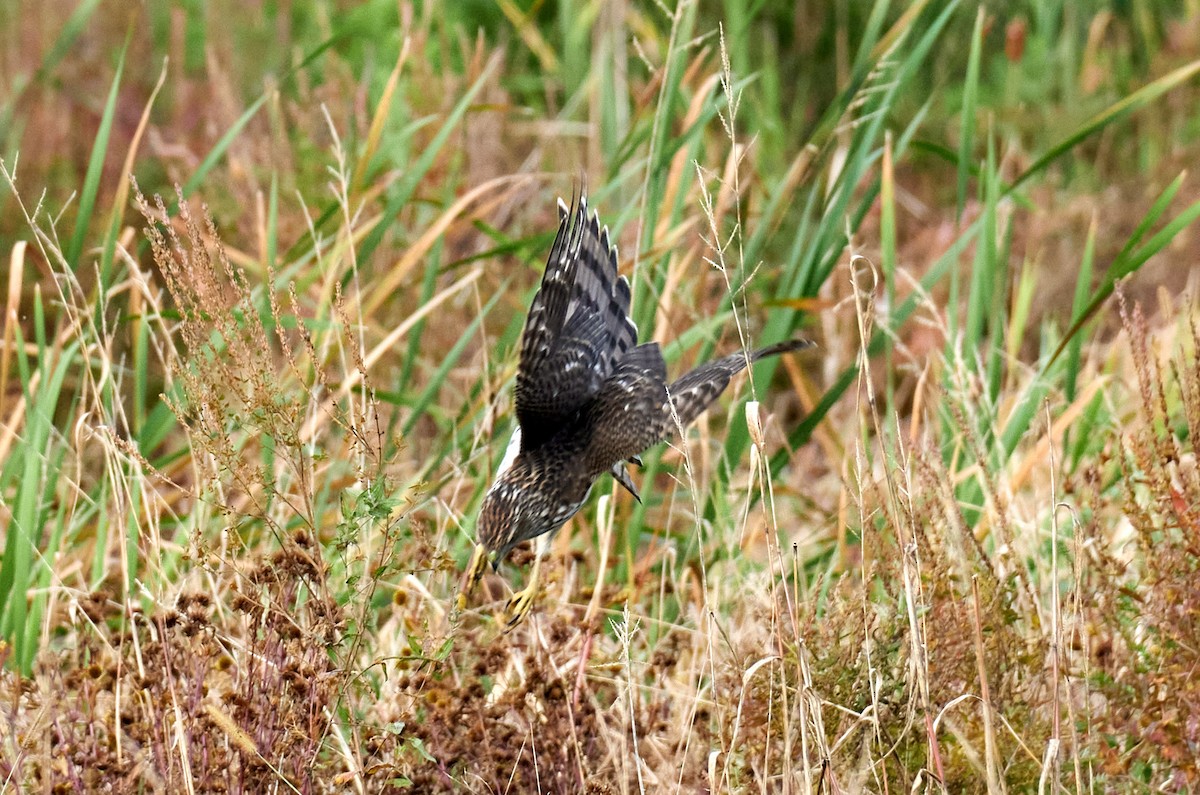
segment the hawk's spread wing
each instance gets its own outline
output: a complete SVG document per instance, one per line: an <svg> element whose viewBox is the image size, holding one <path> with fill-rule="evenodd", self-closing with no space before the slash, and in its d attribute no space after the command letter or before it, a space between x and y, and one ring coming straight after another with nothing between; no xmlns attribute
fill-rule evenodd
<svg viewBox="0 0 1200 795"><path fill-rule="evenodd" d="M569 208L559 201L560 224L540 287L532 302L524 331L516 387L516 414L522 430L522 448L538 447L571 421L594 399L622 356L636 345L636 328L628 316L631 293L627 279L618 277L616 251L610 244L607 229L601 228L597 216L588 217L585 195Z"/></svg>

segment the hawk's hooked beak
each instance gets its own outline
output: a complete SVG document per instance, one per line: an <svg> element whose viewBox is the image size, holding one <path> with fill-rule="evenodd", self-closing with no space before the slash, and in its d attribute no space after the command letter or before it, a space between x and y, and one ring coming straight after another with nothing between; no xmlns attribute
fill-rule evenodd
<svg viewBox="0 0 1200 795"><path fill-rule="evenodd" d="M466 572L466 578L456 600L456 606L459 611L465 609L468 596L482 578L486 567L486 563L491 562L494 568L496 563L494 554L489 554L487 548L482 544L477 544Z"/></svg>

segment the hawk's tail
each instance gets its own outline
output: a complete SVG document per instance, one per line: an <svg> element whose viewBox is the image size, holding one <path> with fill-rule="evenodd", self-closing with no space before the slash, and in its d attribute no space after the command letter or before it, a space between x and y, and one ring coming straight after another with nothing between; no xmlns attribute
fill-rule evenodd
<svg viewBox="0 0 1200 795"><path fill-rule="evenodd" d="M676 417L681 427L686 427L720 396L734 376L747 366L747 355L743 352L738 352L700 365L671 384L668 388ZM815 343L802 339L792 339L753 351L748 357L752 363L766 357L812 347Z"/></svg>

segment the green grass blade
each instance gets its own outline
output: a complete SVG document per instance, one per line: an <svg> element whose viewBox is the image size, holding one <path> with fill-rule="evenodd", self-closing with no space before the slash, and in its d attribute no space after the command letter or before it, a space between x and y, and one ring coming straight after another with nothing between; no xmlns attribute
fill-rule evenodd
<svg viewBox="0 0 1200 795"><path fill-rule="evenodd" d="M24 380L28 409L24 437L19 447L20 477L15 484L11 524L6 535L4 560L0 564L0 636L13 642L14 660L19 670L29 675L36 652L37 627L41 624L41 615L37 612L38 602L28 604L30 584L43 562L54 558L56 550L40 543L43 532L45 507L55 492L59 469L53 466L54 412L78 347L78 342L73 342L56 355L45 344L45 334L38 334L38 369L45 377L37 383L36 392L31 392L32 380ZM35 306L36 322L45 322L40 299Z"/></svg>
<svg viewBox="0 0 1200 795"><path fill-rule="evenodd" d="M395 186L383 210L380 220L362 242L358 252L359 263L367 262L401 211L407 204L416 188L426 176L447 141L465 116L475 97L489 81L492 73L496 69L498 60L492 59L472 85L458 101L431 141L425 146L420 155Z"/></svg>
<svg viewBox="0 0 1200 795"><path fill-rule="evenodd" d="M958 153L956 220L960 220L965 204L976 125L976 110L978 103L980 64L983 36L983 27L985 10L981 5L977 13L973 31L963 94L960 129L960 141Z"/></svg>
<svg viewBox="0 0 1200 795"><path fill-rule="evenodd" d="M1189 80L1200 72L1200 59L1176 69L1117 102L1092 118L1076 131L1052 147L1016 178L1010 186L1010 190L1017 188L1033 176L1043 171L1053 162L1090 136L1126 116L1148 105L1169 91Z"/></svg>
<svg viewBox="0 0 1200 795"><path fill-rule="evenodd" d="M67 54L72 51L76 41L86 28L93 14L100 4L100 0L84 0L75 9L67 20L55 41L40 65L37 75L37 79L42 79L49 75Z"/></svg>
<svg viewBox="0 0 1200 795"><path fill-rule="evenodd" d="M1140 247L1135 247L1135 241L1140 240L1166 210L1166 206L1177 191L1185 175L1181 174L1168 188L1143 219L1125 246L1108 268L1102 281L1085 307L1075 315L1062 340L1047 362L1046 368L1050 367L1063 352L1071 339L1076 335L1114 290L1116 282L1140 268L1148 259L1168 245L1182 230L1200 218L1200 201L1191 204Z"/></svg>
<svg viewBox="0 0 1200 795"><path fill-rule="evenodd" d="M202 161L190 178L183 184L182 191L185 197L191 195L207 176L212 169L225 155L231 144L272 95L271 92L264 92L239 117L214 146ZM344 37L346 33L338 33L318 45L284 75L283 80L289 80L320 57L327 50Z"/></svg>
<svg viewBox="0 0 1200 795"><path fill-rule="evenodd" d="M77 216L73 234L65 254L66 260L77 272L81 266L80 258L97 196L112 128L128 44L128 38L120 53L117 66L91 153L83 187L81 192Z"/></svg>
<svg viewBox="0 0 1200 795"><path fill-rule="evenodd" d="M407 436L441 389L451 369L455 366L473 337L477 333L481 323L504 294L508 283L506 279L484 306L482 311L472 321L463 332L453 347L445 355L430 382L415 402L410 415L402 428L401 435Z"/></svg>
<svg viewBox="0 0 1200 795"><path fill-rule="evenodd" d="M1139 222L1122 248L1114 258L1113 263L1118 262L1127 258L1164 214L1181 188L1186 178L1186 171L1178 175L1158 197L1147 212Z"/></svg>
<svg viewBox="0 0 1200 795"><path fill-rule="evenodd" d="M218 141L205 157L192 175L182 186L183 197L189 197L225 155L233 142L250 121L265 104L269 98L269 94L264 93L257 98L238 118Z"/></svg>
<svg viewBox="0 0 1200 795"><path fill-rule="evenodd" d="M1094 216L1089 227L1079 273L1077 278L1072 310L1072 318L1082 317L1085 310L1094 270L1094 259L1098 221ZM1082 350L1082 335L1078 333L1070 333L1067 351L1066 370L1064 374L1064 391L1068 402L1073 402L1076 396Z"/></svg>
<svg viewBox="0 0 1200 795"><path fill-rule="evenodd" d="M965 351L980 351L982 347L985 323L995 308L993 287L996 283L996 259L997 211L996 169L994 139L989 135L987 161L983 176L982 226L977 244L966 298L967 310L962 345ZM958 345L956 340L947 340L947 345ZM954 354L947 350L947 356L953 360Z"/></svg>

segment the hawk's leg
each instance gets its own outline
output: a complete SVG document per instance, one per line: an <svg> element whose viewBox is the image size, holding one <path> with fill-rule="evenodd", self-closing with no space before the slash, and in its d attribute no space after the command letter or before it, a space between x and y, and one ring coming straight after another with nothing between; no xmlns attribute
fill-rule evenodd
<svg viewBox="0 0 1200 795"><path fill-rule="evenodd" d="M486 569L487 559L487 551L485 545L477 544L468 567L465 581L458 595L456 602L456 610L461 611L466 608L468 597L481 579Z"/></svg>
<svg viewBox="0 0 1200 795"><path fill-rule="evenodd" d="M525 618L529 613L539 589L539 578L541 562L548 553L555 533L551 532L538 537L535 541L535 560L526 587L514 594L509 600L506 607L506 631L511 630Z"/></svg>

